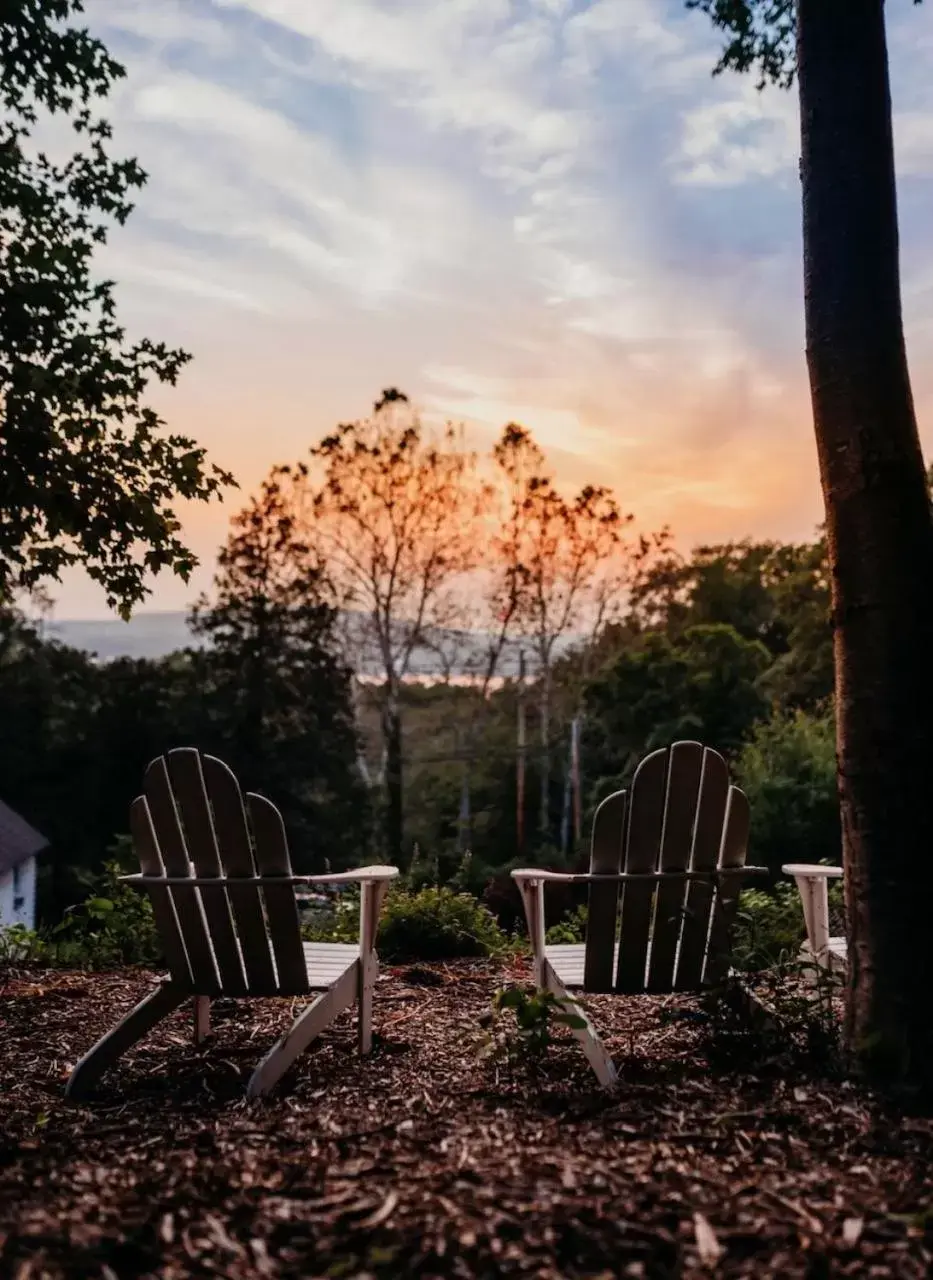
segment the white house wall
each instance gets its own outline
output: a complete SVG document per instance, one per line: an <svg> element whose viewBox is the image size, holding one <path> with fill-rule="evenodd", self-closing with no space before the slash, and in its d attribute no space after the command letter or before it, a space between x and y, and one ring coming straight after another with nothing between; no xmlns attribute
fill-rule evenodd
<svg viewBox="0 0 933 1280"><path fill-rule="evenodd" d="M36 858L31 858L20 864L16 870L11 869L0 874L0 927L16 924L21 924L31 929L35 927L36 867ZM15 907L13 903L17 902L22 898L22 906Z"/></svg>

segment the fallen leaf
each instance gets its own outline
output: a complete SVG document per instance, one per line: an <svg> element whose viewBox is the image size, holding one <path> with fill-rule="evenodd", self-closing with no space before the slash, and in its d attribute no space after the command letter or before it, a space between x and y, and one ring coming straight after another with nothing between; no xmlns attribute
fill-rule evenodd
<svg viewBox="0 0 933 1280"><path fill-rule="evenodd" d="M844 1220L842 1230L842 1234L843 1242L846 1247L852 1248L856 1246L861 1236L864 1226L864 1222L863 1218L851 1217Z"/></svg>
<svg viewBox="0 0 933 1280"><path fill-rule="evenodd" d="M705 1266L711 1267L716 1265L724 1252L713 1228L705 1216L699 1213L694 1213L693 1218L696 1243L701 1263Z"/></svg>
<svg viewBox="0 0 933 1280"><path fill-rule="evenodd" d="M398 1194L393 1190L388 1192L381 1206L370 1215L359 1222L358 1226L363 1229L372 1229L387 1221L397 1206L399 1199Z"/></svg>

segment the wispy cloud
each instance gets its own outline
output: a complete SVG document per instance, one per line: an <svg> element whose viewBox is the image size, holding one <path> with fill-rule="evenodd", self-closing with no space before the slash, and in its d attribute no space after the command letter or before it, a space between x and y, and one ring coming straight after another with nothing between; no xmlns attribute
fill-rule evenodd
<svg viewBox="0 0 933 1280"><path fill-rule="evenodd" d="M718 40L707 19L676 0L164 0L88 0L88 19L130 70L111 104L118 148L138 154L151 176L134 219L114 237L103 265L118 279L130 321L192 348L197 360L159 407L252 485L272 462L296 455L336 420L365 412L381 385L400 384L433 415L465 418L486 444L510 417L526 422L549 449L565 482L610 481L646 524L672 523L685 540L744 533L803 534L820 517L802 347L796 112L793 97L734 76L710 77ZM905 298L921 415L933 397L925 356L933 341L933 262L927 235L933 151L933 89L925 69L930 33L909 5L889 12L904 234ZM191 514L199 549L222 537L225 512ZM190 593L160 583L159 602L167 607ZM85 586L72 585L66 599L87 598Z"/></svg>

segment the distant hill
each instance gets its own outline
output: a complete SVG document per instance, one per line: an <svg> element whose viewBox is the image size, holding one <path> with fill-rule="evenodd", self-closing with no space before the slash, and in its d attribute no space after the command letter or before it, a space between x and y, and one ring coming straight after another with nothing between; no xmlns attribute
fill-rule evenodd
<svg viewBox="0 0 933 1280"><path fill-rule="evenodd" d="M47 623L44 629L46 635L68 645L94 654L104 661L120 657L158 659L185 647L202 647L203 642L189 630L186 612L139 612L127 623L116 617L97 620L62 620Z"/></svg>
<svg viewBox="0 0 933 1280"><path fill-rule="evenodd" d="M44 629L48 637L96 655L102 662L121 657L158 659L183 648L201 648L204 642L190 631L185 612L143 612L137 613L128 623L116 618L85 620L60 620L47 623ZM438 635L439 646L448 652L458 649L458 660L452 664L452 674L459 676L471 667L474 671L482 653L483 634L447 632ZM441 659L428 648L418 651L412 664L412 675L437 678L443 671ZM500 662L498 676L514 676L518 674L518 644L512 643ZM365 676L379 674L374 663L362 662L359 674ZM530 675L533 669L533 661L526 645L526 664ZM569 641L558 647L562 652L571 645Z"/></svg>

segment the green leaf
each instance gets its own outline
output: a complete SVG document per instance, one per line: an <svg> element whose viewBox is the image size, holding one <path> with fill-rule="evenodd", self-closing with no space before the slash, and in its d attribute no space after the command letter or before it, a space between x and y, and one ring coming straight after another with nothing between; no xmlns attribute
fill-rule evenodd
<svg viewBox="0 0 933 1280"><path fill-rule="evenodd" d="M577 1014L567 1014L564 1013L555 1015L555 1021L572 1029L579 1030L584 1029L587 1024L585 1019L581 1016Z"/></svg>

